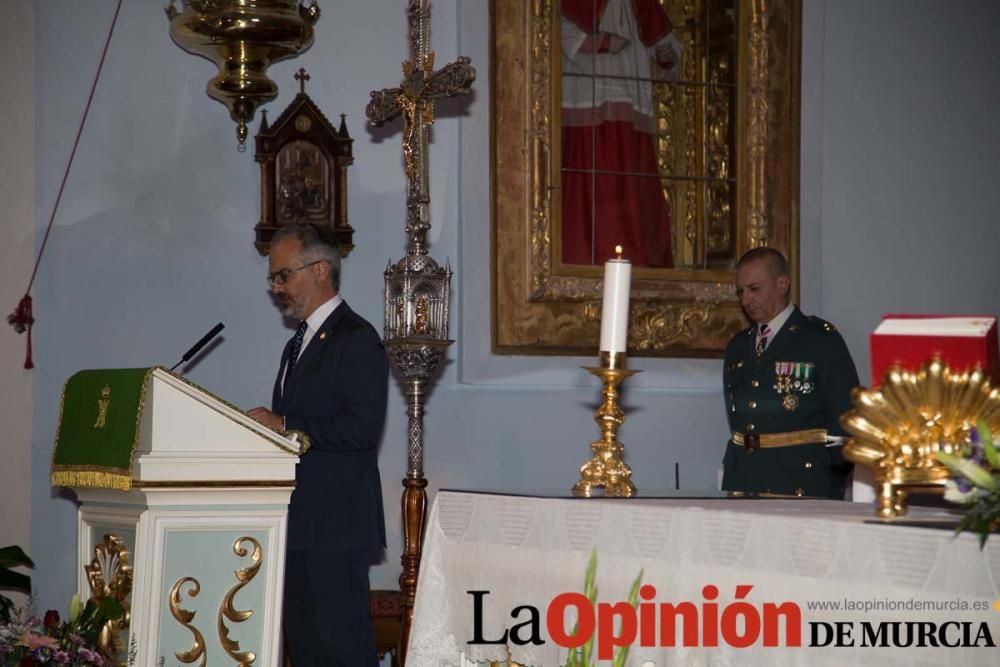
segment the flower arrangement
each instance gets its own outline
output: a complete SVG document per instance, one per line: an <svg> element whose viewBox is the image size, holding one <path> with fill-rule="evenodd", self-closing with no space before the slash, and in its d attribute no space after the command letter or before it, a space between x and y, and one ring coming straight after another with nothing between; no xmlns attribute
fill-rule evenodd
<svg viewBox="0 0 1000 667"><path fill-rule="evenodd" d="M123 611L119 603L111 597L99 601L89 600L85 606L75 593L70 604L68 620L64 621L56 610L48 610L42 618L22 611L15 612L10 622L0 624L0 666L5 667L30 667L38 665L54 665L67 667L104 666L114 666L114 658L98 648L98 638L107 622L121 618Z"/></svg>
<svg viewBox="0 0 1000 667"><path fill-rule="evenodd" d="M108 623L122 618L124 611L117 599L109 596L99 600L91 599L85 605L75 593L70 604L68 620L64 622L57 611L49 610L41 618L23 609L15 611L13 601L0 594L0 667L29 667L37 665L52 665L72 667L115 665L112 656L100 648L99 640ZM18 567L34 567L33 563L19 546L0 547L0 588L31 593L30 577L12 569Z"/></svg>
<svg viewBox="0 0 1000 667"><path fill-rule="evenodd" d="M963 505L965 512L957 530L974 530L979 534L981 549L985 544L991 532L1000 528L1000 459L989 427L985 421L980 420L970 433L970 442L959 455L940 452L936 456L955 476L946 482L945 499Z"/></svg>

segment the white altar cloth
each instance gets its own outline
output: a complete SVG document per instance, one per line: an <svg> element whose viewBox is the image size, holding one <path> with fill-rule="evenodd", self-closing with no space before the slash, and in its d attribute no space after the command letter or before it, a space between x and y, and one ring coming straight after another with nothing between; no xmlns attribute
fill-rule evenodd
<svg viewBox="0 0 1000 667"><path fill-rule="evenodd" d="M718 587L718 618L733 601L737 585L753 585L745 599L760 611L765 603L795 602L801 610L801 647L765 647L762 641L741 649L720 639L717 647L641 645L637 638L629 650L627 665L973 665L1000 664L1000 648L890 646L861 646L866 621L877 631L879 622L969 623L973 638L985 622L993 640L1000 645L1000 611L991 608L1000 593L1000 536L991 538L982 552L975 535L956 535L949 529L878 524L869 505L823 500L730 499L579 499L442 491L437 494L427 525L408 653L408 664L431 667L511 659L522 665L551 666L564 664L568 650L556 645L546 630L546 610L556 594L581 591L591 550L597 552L597 602L623 602L641 569L643 583L656 587L650 604L693 602L700 609L699 626L707 619L704 585ZM514 609L528 604L539 610L541 644L468 644L475 637L474 596L467 591L481 591L481 639L498 640L507 629L530 619L530 611ZM812 623L852 625L854 646L810 646ZM913 507L906 520L932 523L956 517L945 510ZM961 641L957 624L944 636L947 642ZM575 613L567 613L564 632L571 634ZM824 643L826 629L818 626L816 643ZM517 636L523 640L531 635L526 625Z"/></svg>

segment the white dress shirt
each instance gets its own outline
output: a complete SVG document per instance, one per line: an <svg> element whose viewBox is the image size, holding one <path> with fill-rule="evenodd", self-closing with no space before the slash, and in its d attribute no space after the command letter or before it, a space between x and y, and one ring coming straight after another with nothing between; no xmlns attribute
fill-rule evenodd
<svg viewBox="0 0 1000 667"><path fill-rule="evenodd" d="M794 310L795 306L791 301L780 313L767 323L758 323L758 329L757 336L760 337L760 324L766 324L770 330L769 334L765 343L765 349L770 346L775 337L787 321Z"/></svg>

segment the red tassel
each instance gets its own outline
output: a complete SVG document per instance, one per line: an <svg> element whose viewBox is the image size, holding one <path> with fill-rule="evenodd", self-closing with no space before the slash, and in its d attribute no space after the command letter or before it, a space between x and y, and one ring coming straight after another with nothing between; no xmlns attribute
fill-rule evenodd
<svg viewBox="0 0 1000 667"><path fill-rule="evenodd" d="M28 332L27 342L26 357L24 365L25 370L34 368L32 357L31 332L34 321L32 310L32 299L27 293L20 301L14 312L7 316L7 320L13 327L17 333Z"/></svg>
<svg viewBox="0 0 1000 667"><path fill-rule="evenodd" d="M24 369L33 369L34 367L32 356L32 349L31 332L32 326L29 324L27 332L27 338L26 357L24 365Z"/></svg>

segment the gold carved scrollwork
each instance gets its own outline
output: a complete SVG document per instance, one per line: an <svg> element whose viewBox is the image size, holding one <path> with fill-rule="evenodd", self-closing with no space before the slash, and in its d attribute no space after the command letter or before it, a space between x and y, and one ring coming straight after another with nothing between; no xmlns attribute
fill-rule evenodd
<svg viewBox="0 0 1000 667"><path fill-rule="evenodd" d="M534 1L531 6L533 29L530 34L531 43L530 72L530 97L531 103L530 124L530 141L532 160L532 181L536 186L532 188L531 223L531 263L538 269L531 274L531 297L542 298L548 291L547 282L551 275L550 266L550 250L552 238L551 210L552 204L552 193L549 183L552 160L551 148L552 122L551 91L554 79L552 64L552 24L553 15L549 1Z"/></svg>
<svg viewBox="0 0 1000 667"><path fill-rule="evenodd" d="M629 352L633 356L721 356L730 337L746 325L732 285L732 263L743 251L766 243L787 253L797 283L798 113L801 0L753 0L733 2L724 19L737 48L716 56L700 44L723 28L699 25L716 5L698 0L665 3L684 49L678 81L654 85L658 167L672 215L675 268L634 267L631 298ZM601 266L563 265L560 254L561 214L560 3L554 0L493 3L492 133L493 161L493 348L497 353L590 354L597 348L602 280Z"/></svg>
<svg viewBox="0 0 1000 667"><path fill-rule="evenodd" d="M731 158L729 148L731 141L730 108L731 101L726 89L721 84L728 79L728 63L724 58L713 61L709 77L713 85L706 88L707 100L706 104L707 128L705 139L708 164L708 173L711 177L707 184L707 232L706 241L708 257L733 255L731 221L732 215L731 198L732 192L731 175Z"/></svg>
<svg viewBox="0 0 1000 667"><path fill-rule="evenodd" d="M116 600L122 607L124 613L121 619L108 621L98 634L98 645L108 653L120 655L126 650L120 633L130 626L130 610L128 601L132 584L132 569L128 552L122 540L113 534L105 534L102 543L95 546L95 556L89 565L84 566L85 573L91 592L91 599L99 602L104 599L109 598Z"/></svg>
<svg viewBox="0 0 1000 667"><path fill-rule="evenodd" d="M252 537L244 536L237 539L233 545L233 550L236 555L242 558L247 556L249 552L242 544L249 543L254 547L250 557L252 564L248 567L235 570L234 574L238 582L225 595L219 608L218 615L218 632L220 641L226 654L241 667L249 667L256 659L256 655L250 651L241 651L239 642L229 638L229 629L224 622L224 618L234 623L244 622L254 614L253 610L240 611L235 608L234 596L257 575L262 563L262 549L260 543Z"/></svg>
<svg viewBox="0 0 1000 667"><path fill-rule="evenodd" d="M628 334L628 348L647 353L655 353L681 345L690 345L700 336L711 336L718 339L729 335L723 323L712 319L713 303L696 303L689 306L680 306L649 301L633 304L630 315L630 328ZM589 321L599 323L601 315L601 304L597 302L590 302L584 305L584 318Z"/></svg>
<svg viewBox="0 0 1000 667"><path fill-rule="evenodd" d="M750 23L749 30L747 107L748 111L748 169L747 182L749 222L748 226L749 246L754 247L768 245L769 233L765 188L766 154L768 142L768 115L769 111L768 86L768 71L769 41L767 35L767 10L768 0L751 0L750 5Z"/></svg>
<svg viewBox="0 0 1000 667"><path fill-rule="evenodd" d="M207 663L206 645L202 633L191 624L197 612L184 609L180 606L182 601L181 588L186 582L191 584L187 592L188 597L196 597L200 592L200 583L193 577L185 576L177 580L171 588L169 598L169 608L172 616L185 628L192 633L194 640L194 645L186 651L175 653L175 657L182 663L189 664L198 661L199 667L204 667Z"/></svg>
<svg viewBox="0 0 1000 667"><path fill-rule="evenodd" d="M653 351L679 344L691 344L710 321L710 308L706 303L688 308L680 308L671 305L647 304L642 305L638 312L631 315L633 344L637 351Z"/></svg>

